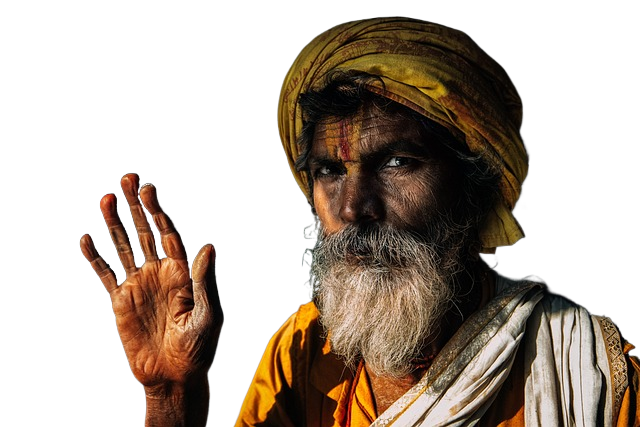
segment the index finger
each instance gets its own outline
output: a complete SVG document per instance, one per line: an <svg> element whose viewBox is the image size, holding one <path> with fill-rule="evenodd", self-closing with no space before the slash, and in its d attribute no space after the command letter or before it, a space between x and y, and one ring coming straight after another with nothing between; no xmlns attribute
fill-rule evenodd
<svg viewBox="0 0 640 427"><path fill-rule="evenodd" d="M116 277L113 271L98 253L91 238L87 233L81 239L80 244L81 250L87 261L89 261L94 270L99 277L105 288L109 293L118 288Z"/></svg>

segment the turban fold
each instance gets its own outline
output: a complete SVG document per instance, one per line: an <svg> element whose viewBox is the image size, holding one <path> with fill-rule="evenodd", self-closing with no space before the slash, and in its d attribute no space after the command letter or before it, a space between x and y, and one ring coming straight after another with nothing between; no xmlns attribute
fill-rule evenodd
<svg viewBox="0 0 640 427"><path fill-rule="evenodd" d="M497 246L511 245L525 235L512 213L528 169L528 157L519 132L522 118L522 106L518 93L503 68L491 58L464 33L440 25L407 18L377 18L346 23L335 27L318 36L302 50L286 76L281 91L278 115L280 136L292 170L300 187L309 200L309 178L305 171L297 171L294 165L299 153L297 141L303 127L302 114L298 101L300 94L313 90L320 90L327 82L327 74L335 71L358 72L379 77L367 86L368 90L399 103L443 125L458 139L465 142L472 153L480 156L500 173L500 196L478 231L483 252L493 252Z"/></svg>

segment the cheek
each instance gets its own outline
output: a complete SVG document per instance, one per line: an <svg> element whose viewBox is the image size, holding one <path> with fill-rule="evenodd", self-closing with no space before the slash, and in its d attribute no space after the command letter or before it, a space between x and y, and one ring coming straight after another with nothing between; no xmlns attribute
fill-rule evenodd
<svg viewBox="0 0 640 427"><path fill-rule="evenodd" d="M385 198L388 204L390 213L394 216L401 222L409 226L414 226L423 222L432 213L434 201L431 195L429 186L422 183L411 182L404 185L399 185L389 188Z"/></svg>
<svg viewBox="0 0 640 427"><path fill-rule="evenodd" d="M390 213L396 217L396 221L400 222L410 227L414 227L429 221L434 215L448 208L450 198L442 175L435 168L431 168L415 175L410 176L403 180L399 180L386 188L385 197L389 206Z"/></svg>
<svg viewBox="0 0 640 427"><path fill-rule="evenodd" d="M319 220L326 231L330 233L333 232L338 231L337 216L334 212L334 207L335 203L333 199L331 190L322 185L315 183L314 186L314 196L313 194L315 210Z"/></svg>

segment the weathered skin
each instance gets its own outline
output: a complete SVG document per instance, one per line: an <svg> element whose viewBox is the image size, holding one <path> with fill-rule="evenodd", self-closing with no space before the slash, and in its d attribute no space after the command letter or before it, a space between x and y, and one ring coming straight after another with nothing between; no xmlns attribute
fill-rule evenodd
<svg viewBox="0 0 640 427"><path fill-rule="evenodd" d="M381 223L419 232L421 224L425 224L439 211L450 211L460 194L461 177L450 158L440 150L437 141L430 141L419 123L402 115L380 110L366 103L353 117L317 124L309 162L311 174L314 180L314 205L319 219L328 234L337 232L348 225L367 223ZM418 381L427 368L427 364L403 378L379 376L367 369L379 414L384 411ZM461 303L453 314L445 316L436 336L427 337L423 356L430 361L454 333L468 314L477 309L481 299L480 285L469 291L469 303ZM471 276L483 276L477 271L487 269L482 263L466 266Z"/></svg>
<svg viewBox="0 0 640 427"><path fill-rule="evenodd" d="M212 245L204 246L194 260L190 278L186 253L180 237L169 218L162 210L158 202L155 187L146 184L140 192L140 198L151 215L161 235L162 245L167 257L158 259L153 235L138 197L139 179L136 174L127 174L121 180L122 188L130 207L145 259L141 268L136 266L127 234L117 213L115 196L111 193L103 197L99 205L127 275L125 281L118 286L115 274L98 253L89 235L83 236L80 243L81 250L96 272L110 295L119 333L133 374L144 386L147 399L146 426L206 425L209 399L207 373L213 360L223 319L214 273L215 253Z"/></svg>

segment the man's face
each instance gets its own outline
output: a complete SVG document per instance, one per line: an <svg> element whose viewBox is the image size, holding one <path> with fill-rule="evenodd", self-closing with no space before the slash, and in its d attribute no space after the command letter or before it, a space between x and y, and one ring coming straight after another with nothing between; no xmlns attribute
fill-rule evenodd
<svg viewBox="0 0 640 427"><path fill-rule="evenodd" d="M332 350L352 366L361 356L374 372L401 377L412 371L411 361L420 354L425 341L438 329L438 323L455 298L457 273L464 270L468 228L464 221L459 222L454 207L460 196L461 174L450 156L411 115L379 110L374 106L365 106L353 117L317 125L308 164L314 181L314 202L321 225L321 233L313 250L311 270L315 301L320 312L320 322L330 334Z"/></svg>
<svg viewBox="0 0 640 427"><path fill-rule="evenodd" d="M355 116L340 120L331 120L316 126L309 164L310 172L313 178L315 209L326 234L332 234L343 229L347 225L377 224L420 233L424 225L438 213L449 213L458 196L460 187L460 174L456 171L450 156L445 154L442 147L429 136L422 125L406 114L384 111L372 105L364 105Z"/></svg>

